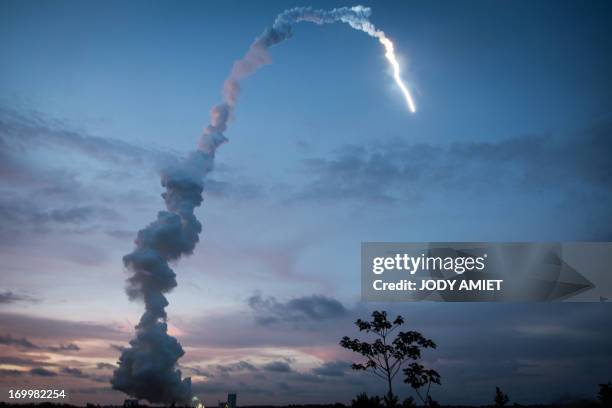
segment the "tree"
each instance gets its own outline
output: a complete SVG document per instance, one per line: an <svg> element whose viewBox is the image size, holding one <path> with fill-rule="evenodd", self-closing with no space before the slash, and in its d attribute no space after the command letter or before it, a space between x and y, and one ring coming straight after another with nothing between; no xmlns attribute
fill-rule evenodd
<svg viewBox="0 0 612 408"><path fill-rule="evenodd" d="M603 407L608 408L612 408L612 382L607 382L609 383L599 384L600 389L598 395L598 397Z"/></svg>
<svg viewBox="0 0 612 408"><path fill-rule="evenodd" d="M440 376L434 369L427 369L419 363L413 362L408 365L408 368L404 369L405 378L404 382L409 384L415 391L417 395L424 405L430 407L436 406L440 405L431 398L430 393L431 384L436 384L441 385ZM420 388L427 386L425 393L421 395Z"/></svg>
<svg viewBox="0 0 612 408"><path fill-rule="evenodd" d="M496 386L496 390L494 400L494 406L497 407L503 407L509 402L509 398L507 394L504 394L500 388Z"/></svg>
<svg viewBox="0 0 612 408"><path fill-rule="evenodd" d="M361 332L375 335L375 341L371 343L344 336L340 342L341 346L365 357L365 362L352 364L352 369L368 371L387 382L388 391L385 401L388 408L397 405L397 399L393 393L392 380L408 361L415 361L420 359L422 349L429 348L436 348L436 344L431 340L424 337L421 333L414 331L400 332L392 339L391 334L404 324L404 319L399 315L392 321L388 320L386 311L373 311L371 321L365 321L358 319L355 324ZM439 375L434 372L439 380Z"/></svg>

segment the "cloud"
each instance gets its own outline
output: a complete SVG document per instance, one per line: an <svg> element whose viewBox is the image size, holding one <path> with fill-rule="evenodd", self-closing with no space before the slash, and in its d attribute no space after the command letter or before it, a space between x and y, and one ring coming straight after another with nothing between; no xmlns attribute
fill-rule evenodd
<svg viewBox="0 0 612 408"><path fill-rule="evenodd" d="M237 389L239 380L249 382L254 388L267 390L271 394L278 392L277 381L283 380L295 390L302 390L304 401L313 401L314 395L321 399L347 401L363 390L380 394L385 385L371 379L367 374L353 371L348 364L361 361L360 356L345 351L337 343L344 335L373 340L368 334L361 333L353 322L358 318L368 318L373 309L384 308L393 316L400 313L407 320L403 330L416 330L437 342L439 348L424 352L425 363L441 373L444 386L435 390L437 398L446 403L479 404L490 399L491 389L503 382L518 402L533 401L534 389L548 393L535 400L543 401L570 388L584 395L606 376L612 361L612 351L609 346L612 328L608 323L612 305L604 303L522 304L489 304L484 310L481 304L445 304L426 302L382 305L362 303L347 308L345 317L317 323L317 329L269 324L249 324L243 311L214 316L194 322L194 327L185 327L190 349L214 349L226 355L246 355L252 362L254 350L292 350L299 359L290 363L290 373L268 371L258 364L259 372L236 372L227 377L219 376L209 387L221 396L229 389ZM212 326L223 334L211 339L209 331L194 331L200 327ZM322 361L303 360L300 351L319 357ZM402 387L401 376L397 380L398 391L405 397L409 389ZM250 400L260 394L255 393L242 394ZM265 383L257 383L261 375L266 375ZM303 398L294 393L282 397ZM286 362L278 356L271 361ZM200 389L196 381L194 389Z"/></svg>
<svg viewBox="0 0 612 408"><path fill-rule="evenodd" d="M133 165L148 163L155 163L160 166L173 163L176 159L175 155L127 143L119 140L94 136L74 130L67 129L65 124L44 117L40 113L32 111L28 112L15 110L0 106L0 154L6 154L7 150L17 151L29 148L41 149L60 148L71 150L92 158L113 163L126 163Z"/></svg>
<svg viewBox="0 0 612 408"><path fill-rule="evenodd" d="M161 152L117 140L89 135L85 132L67 129L66 125L43 117L35 112L20 112L0 106L0 179L2 183L0 198L0 217L4 220L0 228L0 246L9 246L21 240L55 232L80 234L94 232L99 229L117 230L123 219L116 208L129 200L133 204L138 196L146 206L149 192L133 194L134 186L143 190L143 176L176 162L175 154ZM121 186L117 186L116 179L122 179Z"/></svg>
<svg viewBox="0 0 612 408"><path fill-rule="evenodd" d="M258 370L254 365L242 360L235 363L230 364L226 365L215 365L214 368L218 371L222 373L226 373L244 371L248 371L253 372Z"/></svg>
<svg viewBox="0 0 612 408"><path fill-rule="evenodd" d="M338 200L353 200L384 203L409 201L435 191L443 190L448 194L464 193L494 194L497 190L514 186L529 191L545 190L560 191L570 194L577 188L609 193L612 182L612 140L609 136L612 131L612 121L605 121L567 137L557 139L547 135L522 136L494 142L458 142L446 147L427 144L413 144L403 139L389 139L370 144L347 145L336 150L329 156L308 158L302 162L305 172L314 176L306 187L297 194L296 199L310 199L319 201Z"/></svg>
<svg viewBox="0 0 612 408"><path fill-rule="evenodd" d="M14 338L9 334L0 337L0 344L14 346L25 349L39 349L39 347L28 340L25 337L21 338Z"/></svg>
<svg viewBox="0 0 612 408"><path fill-rule="evenodd" d="M294 371L291 375L285 378L292 380L298 383L305 383L312 384L310 383L317 384L324 383L330 378L324 378L320 375L309 372L303 373L305 372L298 372Z"/></svg>
<svg viewBox="0 0 612 408"><path fill-rule="evenodd" d="M39 300L28 295L18 294L11 291L4 291L0 293L0 304L7 304L19 302L36 302ZM2 214L2 209L0 206L0 217Z"/></svg>
<svg viewBox="0 0 612 408"><path fill-rule="evenodd" d="M351 363L344 361L330 361L324 363L320 366L313 369L312 371L314 374L329 377L342 377L351 370Z"/></svg>
<svg viewBox="0 0 612 408"><path fill-rule="evenodd" d="M353 376L339 377L319 375L303 369L298 372L298 362L289 365L289 359L279 358L262 365L257 372L246 371L233 373L229 376L221 376L212 380L208 379L204 382L194 381L192 390L197 394L205 394L207 399L218 397L223 398L229 390L238 390L241 399L257 404L268 404L272 401L281 399L287 401L306 403L327 403L331 401L347 401L358 392L366 391L370 393L380 387L372 387L364 381L359 381ZM291 361L298 361L292 357Z"/></svg>
<svg viewBox="0 0 612 408"><path fill-rule="evenodd" d="M133 230L112 229L108 229L110 230L105 231L106 234L114 238L125 240L130 239L128 240L132 240L135 235L136 237L137 231Z"/></svg>
<svg viewBox="0 0 612 408"><path fill-rule="evenodd" d="M246 300L245 306L249 309L234 313L207 314L197 318L187 324L182 339L188 347L218 347L228 349L234 348L239 349L258 347L328 347L335 333L341 338L342 328L350 328L355 311L347 308L338 300L320 295L311 295L297 298L282 302L273 297L265 297L255 294ZM213 326L217 329L212 331L205 328ZM336 342L332 341L331 347L336 347Z"/></svg>
<svg viewBox="0 0 612 408"><path fill-rule="evenodd" d="M14 335L37 338L64 340L67 339L113 339L122 340L125 336L123 332L116 328L108 325L88 322L66 320L15 313L0 313L0 331L11 331Z"/></svg>
<svg viewBox="0 0 612 408"><path fill-rule="evenodd" d="M0 179L10 184L25 186L36 186L73 196L81 193L87 188L76 180L81 168L70 171L70 162L61 159L61 154L71 154L101 163L102 167L97 176L101 179L125 179L133 176L134 169L146 168L160 170L177 164L180 154L155 149L115 139L91 135L86 132L69 128L65 123L49 118L36 111L20 111L0 106ZM232 169L221 165L218 170L223 170L217 175L226 179L208 179L206 185L206 193L216 197L238 200L252 199L261 196L261 186L245 181L244 174L236 178ZM46 152L47 159L55 157L58 163L53 166L46 166L42 162L28 159L28 155ZM61 218L62 214L56 214Z"/></svg>
<svg viewBox="0 0 612 408"><path fill-rule="evenodd" d="M292 368L291 367L287 362L283 361L273 361L262 366L263 370L268 372L283 373L287 373L292 372Z"/></svg>
<svg viewBox="0 0 612 408"><path fill-rule="evenodd" d="M193 375L200 376L208 378L213 378L216 376L207 370L203 370L202 368L198 367L180 365L179 367L183 370L190 371Z"/></svg>
<svg viewBox="0 0 612 408"><path fill-rule="evenodd" d="M57 364L45 361L29 358L25 358L13 356L0 356L0 364L22 366L54 366Z"/></svg>
<svg viewBox="0 0 612 408"><path fill-rule="evenodd" d="M208 178L205 182L205 187L204 194L207 196L211 196L219 198L230 199L237 201L241 201L257 199L264 196L264 187L260 185L237 180L236 177L231 177L227 180L222 180L214 178ZM244 174L239 177L244 178Z"/></svg>
<svg viewBox="0 0 612 408"><path fill-rule="evenodd" d="M46 210L37 208L35 203L20 201L6 202L0 202L0 214L6 222L10 222L14 226L26 224L31 224L39 229L49 223L78 225L97 220L119 220L121 218L117 211L102 206L92 205L81 205L70 207Z"/></svg>
<svg viewBox="0 0 612 408"><path fill-rule="evenodd" d="M77 345L73 343L70 343L66 344L61 344L58 346L51 346L47 348L48 350L57 352L70 351L79 351L80 347Z"/></svg>
<svg viewBox="0 0 612 408"><path fill-rule="evenodd" d="M265 298L260 295L253 295L248 300L248 305L254 312L256 322L261 325L268 325L281 323L319 322L321 321L340 318L347 314L347 309L337 300L321 295L314 295L295 298L285 302L278 302L275 297L270 296Z"/></svg>
<svg viewBox="0 0 612 408"><path fill-rule="evenodd" d="M58 345L60 346L54 346L42 347L33 343L24 337L18 338L13 337L9 334L0 336L0 344L9 346L13 346L17 347L21 349L32 350L46 350L54 352L65 352L78 351L80 350L79 346L73 343L63 344Z"/></svg>
<svg viewBox="0 0 612 408"><path fill-rule="evenodd" d="M103 370L106 369L111 369L113 370L117 368L117 366L112 364L101 362L100 362L96 364L97 369Z"/></svg>
<svg viewBox="0 0 612 408"><path fill-rule="evenodd" d="M0 369L0 377L17 377L23 375L23 372L19 370L7 369Z"/></svg>
<svg viewBox="0 0 612 408"><path fill-rule="evenodd" d="M82 370L76 368L64 367L60 370L62 374L64 374L78 378L87 378L89 377L85 374L84 374Z"/></svg>
<svg viewBox="0 0 612 408"><path fill-rule="evenodd" d="M117 344L110 344L110 347L115 350L121 352L125 351L127 348L127 346L125 346Z"/></svg>
<svg viewBox="0 0 612 408"><path fill-rule="evenodd" d="M36 367L38 368L33 368L28 372L31 374L35 376L46 377L50 377L57 376L57 373L40 367Z"/></svg>
<svg viewBox="0 0 612 408"><path fill-rule="evenodd" d="M63 209L55 209L46 214L50 220L60 223L80 223L95 217L104 218L109 218L113 219L120 218L119 214L114 210L101 207L89 206L79 206Z"/></svg>

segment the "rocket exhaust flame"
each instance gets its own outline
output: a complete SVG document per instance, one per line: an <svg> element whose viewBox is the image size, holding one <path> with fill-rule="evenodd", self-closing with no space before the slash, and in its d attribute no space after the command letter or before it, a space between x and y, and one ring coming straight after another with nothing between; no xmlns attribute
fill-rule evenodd
<svg viewBox="0 0 612 408"><path fill-rule="evenodd" d="M393 69L393 76L396 83L402 92L406 100L409 109L412 113L416 113L416 108L412 97L409 91L403 82L401 76L399 63L396 58L394 51L394 46L391 40L390 40L383 35L379 37L379 40L383 45L385 49L385 56L391 65Z"/></svg>
<svg viewBox="0 0 612 408"><path fill-rule="evenodd" d="M400 66L395 54L394 44L385 34L382 30L377 29L368 19L371 14L371 8L358 5L350 8L345 7L329 11L319 10L314 10L303 7L291 9L284 12L278 17L274 26L293 21L297 22L306 21L318 24L324 24L339 21L349 24L353 28L365 32L369 35L378 39L385 49L385 56L392 68L394 80L405 98L409 109L412 113L416 113L416 107L411 94L401 77L401 71Z"/></svg>
<svg viewBox="0 0 612 408"><path fill-rule="evenodd" d="M200 138L197 149L181 162L163 171L161 183L165 190L162 195L167 209L159 212L156 220L138 232L135 242L135 249L123 258L124 265L131 275L127 280L126 292L131 300L138 299L145 303L145 311L136 327L136 334L119 358L119 366L114 372L111 381L112 387L139 399L145 399L152 403L188 403L191 398L191 378L183 378L176 362L185 354L178 341L168 334L166 307L168 302L164 294L169 292L177 285L176 276L169 263L192 253L198 241L202 226L195 216L195 208L201 205L205 176L213 170L215 153L218 147L227 141L223 133L226 129L239 95L241 81L272 61L268 52L270 47L292 37L292 24L304 21L319 24L343 22L378 39L385 48L385 56L392 66L394 79L406 98L410 111L415 112L414 103L407 88L402 82L399 64L395 56L392 42L368 20L371 10L361 5L350 8L346 7L329 10L316 10L306 7L289 9L279 15L272 26L265 30L252 44L244 57L236 62L224 84L223 101L212 108L210 122Z"/></svg>

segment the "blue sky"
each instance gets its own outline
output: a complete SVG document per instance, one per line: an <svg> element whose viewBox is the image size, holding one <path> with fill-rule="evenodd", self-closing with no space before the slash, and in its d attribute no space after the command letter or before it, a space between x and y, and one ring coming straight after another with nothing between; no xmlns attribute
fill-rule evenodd
<svg viewBox="0 0 612 408"><path fill-rule="evenodd" d="M271 49L273 62L245 81L234 119L225 135L231 140L218 151L216 170L207 184L204 206L196 210L205 227L195 254L176 265L179 285L170 296L171 329L186 347L185 366L208 402L237 387L242 403L349 401L359 390L381 391L344 369L351 357L341 352L336 342L351 329L351 321L378 306L408 314L416 329L427 330L441 345L439 353L427 356L444 377L438 396L445 403L486 403L498 384L519 402L560 398L577 373L583 377L574 394L591 396L612 357L602 341L610 338L608 305L370 305L359 302L359 245L361 241L479 241L610 240L611 168L612 38L609 34L610 5L604 2L421 2L364 2L373 9L372 21L395 42L406 80L414 93L418 111L411 116L392 80L380 45L373 39L344 25L297 25L294 38ZM131 251L133 236L163 207L158 169L194 148L232 65L279 12L302 2L22 2L1 0L0 5L0 187L0 265L2 269L1 319L3 383L14 381L9 372L42 367L54 373L53 380L82 390L76 401L121 401L123 395L107 390L109 369L96 363L113 364L119 353L108 344L126 344L143 306L126 300L121 256ZM304 311L292 310L291 299L332 302L337 313L293 327L282 319ZM503 361L472 346L487 332L485 350L502 347L507 355ZM268 328L257 324L258 313L279 314L279 324ZM8 335L48 347L29 349L6 340ZM288 372L271 372L264 367L279 361L289 364ZM276 306L262 311L252 307L257 296ZM47 349L62 342L79 345L80 351ZM244 360L258 370L222 370ZM552 353L541 352L554 339L567 346ZM312 7L331 8L349 3L311 2ZM456 374L480 366L459 384ZM317 367L335 368L336 376L325 377ZM83 376L70 376L65 367L81 369ZM34 382L43 378L25 372L20 376ZM549 379L535 385L528 374ZM253 336L250 347L237 340ZM196 368L209 371L210 377L197 374ZM460 326L445 317L458 315Z"/></svg>

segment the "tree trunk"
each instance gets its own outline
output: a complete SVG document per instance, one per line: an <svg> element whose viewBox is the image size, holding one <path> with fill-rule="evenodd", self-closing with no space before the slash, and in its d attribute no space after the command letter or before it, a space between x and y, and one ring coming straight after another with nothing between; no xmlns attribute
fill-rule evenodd
<svg viewBox="0 0 612 408"><path fill-rule="evenodd" d="M383 354L385 366L385 372L387 377L388 385L388 394L387 398L388 398L387 404L388 408L391 408L391 402L393 397L392 384L392 376L391 371L389 367L389 358L386 351ZM386 335L383 335L383 337L382 335L383 343L386 347Z"/></svg>

